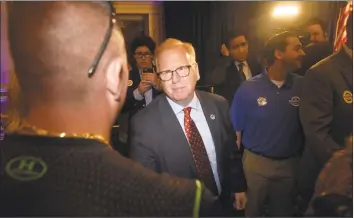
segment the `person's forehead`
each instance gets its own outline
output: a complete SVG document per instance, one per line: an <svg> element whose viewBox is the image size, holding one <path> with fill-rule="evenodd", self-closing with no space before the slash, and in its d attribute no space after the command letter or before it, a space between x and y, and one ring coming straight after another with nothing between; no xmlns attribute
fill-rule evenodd
<svg viewBox="0 0 354 218"><path fill-rule="evenodd" d="M318 31L322 31L322 26L321 28L320 24L311 24L313 25L309 25L307 28L308 31L313 31L311 32Z"/></svg>
<svg viewBox="0 0 354 218"><path fill-rule="evenodd" d="M297 39L299 38L295 36L291 36L286 39L287 40L287 44L291 46L302 46L302 45L299 39Z"/></svg>
<svg viewBox="0 0 354 218"><path fill-rule="evenodd" d="M234 38L230 40L230 44L236 45L242 43L246 42L246 40L245 36L241 35L241 36L234 37Z"/></svg>
<svg viewBox="0 0 354 218"><path fill-rule="evenodd" d="M158 58L158 62L163 66L168 68L179 65L188 63L188 55L189 55L187 51L181 47L175 47L177 48L173 48L165 50L161 52Z"/></svg>
<svg viewBox="0 0 354 218"><path fill-rule="evenodd" d="M150 52L150 50L147 46L143 45L144 46L140 46L136 48L136 52Z"/></svg>

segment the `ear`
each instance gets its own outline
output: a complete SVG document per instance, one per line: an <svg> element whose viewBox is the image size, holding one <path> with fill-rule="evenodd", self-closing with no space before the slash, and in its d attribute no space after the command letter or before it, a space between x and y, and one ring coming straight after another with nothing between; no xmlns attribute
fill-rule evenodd
<svg viewBox="0 0 354 218"><path fill-rule="evenodd" d="M200 76L198 64L196 62L195 65L194 65L197 76L197 81L201 80L200 79Z"/></svg>
<svg viewBox="0 0 354 218"><path fill-rule="evenodd" d="M123 63L121 59L120 58L116 58L111 60L108 65L106 73L106 87L109 93L113 96L114 100L118 101L121 97L122 92L121 94L122 89L121 88L124 82L121 75L123 72L122 67L123 69Z"/></svg>
<svg viewBox="0 0 354 218"><path fill-rule="evenodd" d="M283 57L283 52L282 52L279 50L275 50L274 52L274 56L276 59L280 59L280 61Z"/></svg>

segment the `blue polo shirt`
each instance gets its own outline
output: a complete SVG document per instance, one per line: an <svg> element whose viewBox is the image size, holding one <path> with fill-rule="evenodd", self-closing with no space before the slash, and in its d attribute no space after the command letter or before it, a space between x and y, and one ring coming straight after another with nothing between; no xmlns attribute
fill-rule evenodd
<svg viewBox="0 0 354 218"><path fill-rule="evenodd" d="M299 108L302 77L293 73L288 74L284 84L279 88L271 81L265 72L243 83L239 88L235 94L230 113L234 130L242 132L242 145L247 149L256 153L271 157L282 158L294 156L298 154L303 145L303 134L300 122L298 108Z"/></svg>

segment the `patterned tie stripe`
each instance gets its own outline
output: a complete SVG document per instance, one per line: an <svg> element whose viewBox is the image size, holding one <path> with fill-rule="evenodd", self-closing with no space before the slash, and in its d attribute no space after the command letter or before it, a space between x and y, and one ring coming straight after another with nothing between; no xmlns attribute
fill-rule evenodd
<svg viewBox="0 0 354 218"><path fill-rule="evenodd" d="M215 180L213 174L211 166L204 144L201 136L195 124L190 115L192 107L188 107L184 109L184 126L188 141L189 141L190 147L194 160L197 172L199 178L205 185L209 190L213 192L216 196L218 193Z"/></svg>

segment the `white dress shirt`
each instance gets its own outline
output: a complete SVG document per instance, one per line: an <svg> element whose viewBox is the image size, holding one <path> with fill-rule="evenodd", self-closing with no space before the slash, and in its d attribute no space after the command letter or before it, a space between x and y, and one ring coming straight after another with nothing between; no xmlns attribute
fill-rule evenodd
<svg viewBox="0 0 354 218"><path fill-rule="evenodd" d="M191 117L195 124L201 136L208 156L211 166L219 194L221 193L221 186L218 171L216 155L214 142L212 136L209 126L205 117L199 100L194 93L194 97L190 104L186 107L192 107L191 113ZM187 138L187 136L184 127L184 110L183 112L184 107L179 105L167 97L167 99L179 122Z"/></svg>
<svg viewBox="0 0 354 218"><path fill-rule="evenodd" d="M240 70L239 68L239 64L243 63L243 70L246 80L250 80L248 79L252 78L252 73L248 64L247 61L241 62L236 61L234 62L238 71Z"/></svg>

